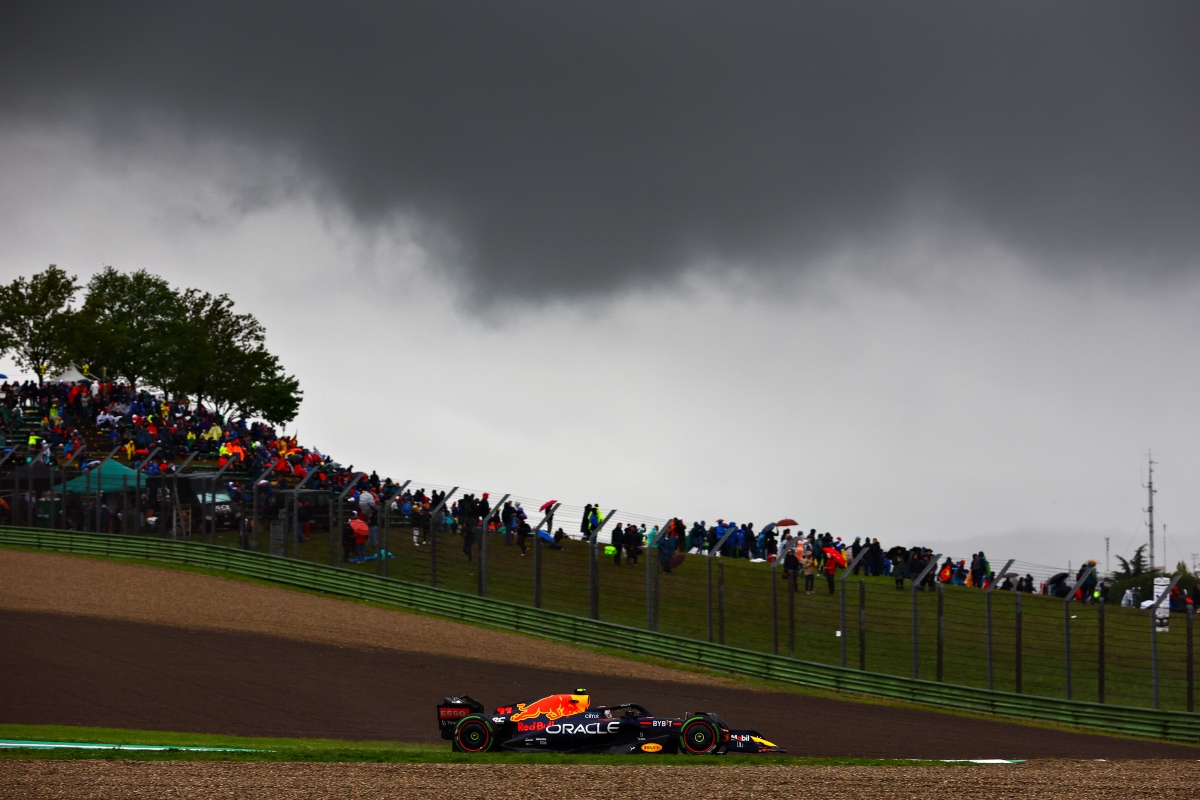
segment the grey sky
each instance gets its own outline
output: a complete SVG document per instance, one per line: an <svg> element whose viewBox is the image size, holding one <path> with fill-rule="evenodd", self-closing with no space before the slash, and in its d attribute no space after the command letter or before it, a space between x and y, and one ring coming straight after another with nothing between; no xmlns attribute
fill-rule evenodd
<svg viewBox="0 0 1200 800"><path fill-rule="evenodd" d="M1171 562L1200 550L1200 444L1195 419L1200 287L1200 101L1195 4L828 4L462 4L323 6L32 3L5 7L0 51L0 278L57 264L87 276L104 262L231 294L267 324L273 346L304 382L301 435L342 458L407 477L690 518L795 516L810 527L895 541L1007 546L1035 563L1102 555L1104 534L1125 554L1138 542L1145 448L1161 453L1162 513L1178 538Z"/></svg>
<svg viewBox="0 0 1200 800"><path fill-rule="evenodd" d="M700 261L787 271L802 269L846 243L888 236L912 222L992 237L1051 269L1115 269L1144 274L1197 268L1200 116L1200 8L1194 3L921 3L443 2L418 4L170 3L10 4L0 34L0 104L8 119L66 120L87 126L111 147L139 147L167 124L196 137L224 137L294 154L303 172L365 220L402 212L420 215L445 268L466 274L465 288L549 297L666 280Z"/></svg>

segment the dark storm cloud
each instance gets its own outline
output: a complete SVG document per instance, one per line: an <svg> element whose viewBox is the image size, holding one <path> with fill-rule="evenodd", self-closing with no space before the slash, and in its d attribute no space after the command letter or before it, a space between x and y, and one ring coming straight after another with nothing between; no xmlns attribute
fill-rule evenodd
<svg viewBox="0 0 1200 800"><path fill-rule="evenodd" d="M7 121L73 121L121 143L137 142L144 119L167 119L196 136L222 136L297 152L305 169L365 221L410 211L447 226L464 247L461 261L475 288L575 294L668 277L698 258L749 262L767 269L787 268L846 241L871 241L916 218L947 231L966 225L1044 262L1154 273L1195 269L1200 248L1200 3L1077 3L455 2L426 3L8 3L0 27L0 107Z"/></svg>

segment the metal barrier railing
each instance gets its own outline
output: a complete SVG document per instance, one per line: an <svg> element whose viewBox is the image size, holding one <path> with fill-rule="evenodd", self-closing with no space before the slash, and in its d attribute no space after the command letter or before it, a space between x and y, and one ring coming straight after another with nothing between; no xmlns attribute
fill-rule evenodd
<svg viewBox="0 0 1200 800"><path fill-rule="evenodd" d="M1194 742L1200 737L1200 714L1132 707L1017 693L838 667L808 659L795 659L745 647L722 644L541 608L463 592L356 570L228 547L163 539L0 527L0 545L24 547L180 563L213 568L279 583L380 602L460 620L514 630L576 644L613 648L756 677L903 700L910 702L1074 725L1100 731ZM876 654L878 642L868 651L859 636L859 666L874 667L888 654ZM942 592L923 592L918 601L919 614L932 615ZM937 634L961 621L939 617L933 629ZM867 580L860 581L860 609L867 609ZM957 663L949 657L944 665L952 677ZM744 643L739 627L729 629L740 644ZM865 613L859 613L860 632L869 623ZM578 611L588 608L587 594L576 605ZM834 603L826 604L832 612L825 621L837 619ZM840 643L824 649L839 656ZM932 658L921 650L920 659ZM900 624L899 641L905 638Z"/></svg>

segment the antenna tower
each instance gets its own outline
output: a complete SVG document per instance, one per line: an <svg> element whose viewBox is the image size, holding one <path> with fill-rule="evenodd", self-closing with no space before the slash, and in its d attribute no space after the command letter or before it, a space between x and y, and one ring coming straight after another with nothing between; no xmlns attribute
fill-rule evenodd
<svg viewBox="0 0 1200 800"><path fill-rule="evenodd" d="M1155 561L1154 540L1155 529L1154 526L1154 496L1156 493L1153 482L1153 468L1156 463L1152 458L1152 452L1148 452L1148 460L1149 466L1148 483L1144 484L1144 488L1148 489L1148 506L1145 510L1148 514L1149 540L1149 551L1148 558L1150 571L1154 570Z"/></svg>

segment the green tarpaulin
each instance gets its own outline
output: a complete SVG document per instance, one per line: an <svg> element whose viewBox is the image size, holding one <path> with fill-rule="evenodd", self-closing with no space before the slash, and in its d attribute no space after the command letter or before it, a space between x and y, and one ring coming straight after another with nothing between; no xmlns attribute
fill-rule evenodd
<svg viewBox="0 0 1200 800"><path fill-rule="evenodd" d="M101 467L67 482L64 487L66 492L74 494L93 493L97 491L99 480L101 490L105 492L118 492L127 487L131 489L136 486L136 471L115 461L110 460ZM146 477L142 476L141 485L145 487Z"/></svg>

